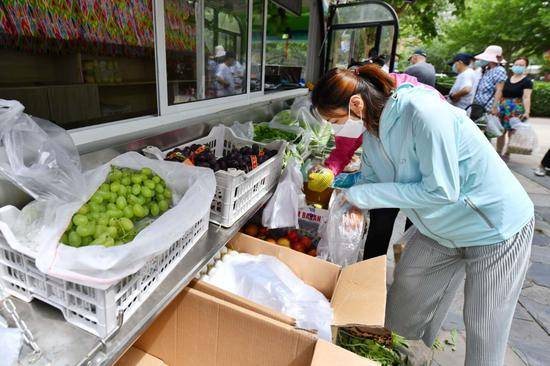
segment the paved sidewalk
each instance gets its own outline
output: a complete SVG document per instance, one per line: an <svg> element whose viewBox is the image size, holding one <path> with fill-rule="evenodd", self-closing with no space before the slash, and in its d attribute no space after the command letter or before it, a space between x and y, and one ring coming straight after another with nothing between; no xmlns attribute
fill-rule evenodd
<svg viewBox="0 0 550 366"><path fill-rule="evenodd" d="M550 146L550 119L532 118L531 122L538 135L538 147L532 156L512 155L509 166L528 193L535 204L536 226L531 255L531 263L517 307L512 326L505 362L505 366L550 366L550 177L539 178L534 176L533 171L538 165L544 154ZM415 360L415 365L446 366L458 366L464 364L465 344L465 333L462 312L464 296L462 288L455 298L438 338L441 343L439 349L429 349L418 342L413 342L413 351L418 361ZM395 225L392 242L398 241L403 231L405 218L401 213ZM388 284L392 283L394 263L391 245L388 257Z"/></svg>

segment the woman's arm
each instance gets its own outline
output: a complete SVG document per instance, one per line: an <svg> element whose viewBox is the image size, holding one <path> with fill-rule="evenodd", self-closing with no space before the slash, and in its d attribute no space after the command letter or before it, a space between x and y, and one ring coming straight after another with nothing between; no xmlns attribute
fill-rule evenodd
<svg viewBox="0 0 550 366"><path fill-rule="evenodd" d="M347 190L347 198L353 204L362 209L385 208L421 208L457 202L460 191L460 184L457 147L455 131L455 116L443 102L438 103L433 100L418 102L418 107L408 108L402 112L403 123L413 123L413 138L419 162L419 169L422 177L420 181L411 183L377 183L357 185Z"/></svg>
<svg viewBox="0 0 550 366"><path fill-rule="evenodd" d="M530 114L531 101L532 89L524 89L522 98L525 111L522 117L524 119L525 119L529 118Z"/></svg>
<svg viewBox="0 0 550 366"><path fill-rule="evenodd" d="M504 86L504 82L501 82L496 84L495 96L494 99L492 109L492 114L497 115L499 114L499 105L501 101L502 97L502 91Z"/></svg>
<svg viewBox="0 0 550 366"><path fill-rule="evenodd" d="M332 171L335 176L341 173L351 160L357 149L361 146L362 142L362 136L356 139L341 137L335 137L335 147L330 154L326 160L324 165Z"/></svg>

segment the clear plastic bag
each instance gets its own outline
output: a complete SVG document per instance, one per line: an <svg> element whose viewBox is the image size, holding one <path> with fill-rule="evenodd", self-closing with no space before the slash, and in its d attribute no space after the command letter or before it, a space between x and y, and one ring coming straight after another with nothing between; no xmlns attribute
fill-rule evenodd
<svg viewBox="0 0 550 366"><path fill-rule="evenodd" d="M323 120L312 107L310 96L309 95L297 98L296 98L290 110L290 119L298 121L299 126L305 130L310 132L311 136L310 135L309 149L312 154L318 154L325 148L332 135L332 129L331 125Z"/></svg>
<svg viewBox="0 0 550 366"><path fill-rule="evenodd" d="M254 136L254 128L253 123L252 121L240 123L236 121L233 124L230 128L235 134L238 137L244 138L246 139L253 140Z"/></svg>
<svg viewBox="0 0 550 366"><path fill-rule="evenodd" d="M23 344L23 335L20 329L16 328L0 328L0 350L2 350L2 354L0 358L0 366L14 366L19 364L18 361L21 348Z"/></svg>
<svg viewBox="0 0 550 366"><path fill-rule="evenodd" d="M366 221L364 214L359 210L353 206L346 200L344 192L335 190L332 195L329 205L328 219L322 231L321 239L317 248L317 257L324 259L341 266L346 266L357 262L363 241L363 234L365 229Z"/></svg>
<svg viewBox="0 0 550 366"><path fill-rule="evenodd" d="M499 118L497 116L490 114L486 114L484 118L485 118L486 124L486 133L489 138L494 138L502 136L505 130L501 123Z"/></svg>
<svg viewBox="0 0 550 366"><path fill-rule="evenodd" d="M130 152L120 155L104 165L86 172L81 171L77 151L49 141L50 136L28 116L23 113L20 103L12 103L7 110L0 110L0 135L7 158L1 165L1 172L7 175L17 185L31 194L36 199L20 211L14 208L8 218L0 217L3 223L0 227L4 237L11 247L36 259L36 265L42 272L67 280L100 287L109 285L137 271L150 259L166 250L209 211L216 185L214 173L209 169L190 167L183 164L149 159L135 152ZM138 170L145 167L150 168L164 180L173 193L172 207L140 232L131 242L114 247L90 246L76 248L58 243L61 237L75 213L92 195L104 181L111 170L111 166L124 167ZM13 155L31 153L34 147L37 151L27 159ZM55 141L62 141L61 132L57 129L53 129L58 135Z"/></svg>
<svg viewBox="0 0 550 366"><path fill-rule="evenodd" d="M536 133L530 124L526 123L522 123L521 125L517 125L514 131L509 140L507 149L507 153L520 154L527 155L531 155L537 146L537 137Z"/></svg>
<svg viewBox="0 0 550 366"><path fill-rule="evenodd" d="M270 229L285 228L293 227L298 228L298 210L306 205L305 195L302 191L303 183L303 178L299 167L293 159L290 159L280 179L274 194L264 209L262 216L262 225Z"/></svg>
<svg viewBox="0 0 550 366"><path fill-rule="evenodd" d="M216 265L209 273L205 281L223 289L275 310L283 313L296 319L297 326L304 329L314 329L318 331L319 336L327 341L331 341L331 327L333 316L333 312L329 302L318 290L306 284L300 279L283 263L274 257L265 255L254 256L249 254L239 253L235 255L225 255L220 265Z"/></svg>

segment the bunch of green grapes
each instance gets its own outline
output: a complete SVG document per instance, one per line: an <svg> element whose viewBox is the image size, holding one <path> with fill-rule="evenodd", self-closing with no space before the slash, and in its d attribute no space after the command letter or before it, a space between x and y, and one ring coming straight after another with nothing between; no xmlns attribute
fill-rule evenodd
<svg viewBox="0 0 550 366"><path fill-rule="evenodd" d="M145 219L157 217L170 208L172 199L172 193L163 180L149 168L144 168L139 171L126 168L121 168L112 167L107 179L92 196L89 201L85 203L73 217L61 239L62 243L75 247L80 247L90 245L102 245L107 247L126 243L132 240L144 226L137 223Z"/></svg>

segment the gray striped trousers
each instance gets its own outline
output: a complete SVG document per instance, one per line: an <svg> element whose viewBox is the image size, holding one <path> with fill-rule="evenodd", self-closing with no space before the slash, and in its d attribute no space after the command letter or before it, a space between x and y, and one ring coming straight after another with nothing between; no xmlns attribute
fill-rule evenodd
<svg viewBox="0 0 550 366"><path fill-rule="evenodd" d="M462 248L447 248L416 231L408 242L400 261L396 266L394 282L389 289L386 314L386 327L409 339L422 339L429 347L433 344L444 320L458 288L463 282L465 276L464 320L466 332L466 366L502 366L513 315L529 263L531 244L534 228L533 218L522 230L507 240L497 244Z"/></svg>

